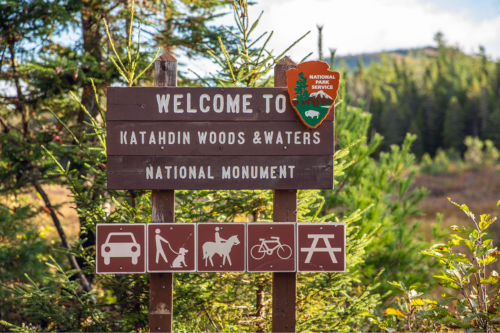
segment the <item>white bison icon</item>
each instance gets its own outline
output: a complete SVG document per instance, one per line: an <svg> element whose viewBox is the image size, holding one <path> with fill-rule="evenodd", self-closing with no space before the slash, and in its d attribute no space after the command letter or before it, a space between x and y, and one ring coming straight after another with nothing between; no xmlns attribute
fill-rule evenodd
<svg viewBox="0 0 500 333"><path fill-rule="evenodd" d="M320 113L317 111L311 110L309 110L305 112L305 116L308 117L312 118L316 118L320 119L319 118Z"/></svg>

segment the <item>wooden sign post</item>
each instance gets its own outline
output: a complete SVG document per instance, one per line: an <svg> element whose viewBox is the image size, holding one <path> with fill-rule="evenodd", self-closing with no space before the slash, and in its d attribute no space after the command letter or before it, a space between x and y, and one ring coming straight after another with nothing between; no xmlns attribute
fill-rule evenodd
<svg viewBox="0 0 500 333"><path fill-rule="evenodd" d="M149 332L172 332L173 300L173 273L150 273L150 279ZM171 222L175 222L175 190L152 190L152 223ZM155 61L155 87L173 87L177 86L177 61L172 55L166 52Z"/></svg>
<svg viewBox="0 0 500 333"><path fill-rule="evenodd" d="M272 292L272 332L296 332L296 273L273 273ZM273 201L273 222L297 222L297 189L291 189L289 190L274 190ZM298 67L290 58L286 57L279 61L274 70L274 83L275 87L287 87L286 74L287 70Z"/></svg>
<svg viewBox="0 0 500 333"><path fill-rule="evenodd" d="M287 230L294 236L294 225L289 224L297 221L297 189L333 189L334 113L328 111L333 108L339 78L337 72L324 72L326 63L310 62L298 65L286 56L276 64L274 71L275 87L255 88L233 87L202 88L198 87L177 87L177 61L171 54L165 53L155 61L155 87L108 87L107 143L108 149L108 189L121 190L152 190L152 223L175 223L175 190L218 189L273 189L273 221L290 223L274 229ZM195 271L273 271L272 298L272 332L296 332L296 270L298 264L293 261L281 267L268 262L266 268L253 261L246 267L246 225L233 224L224 226L203 224L196 226L196 240L221 251L219 239L230 236L235 238L233 258L238 264L230 269L216 260L197 262ZM148 265L150 285L149 332L171 332L173 309L173 271L193 271L193 247L178 249L176 261L168 264L166 256L157 243L147 245L159 251L154 263ZM318 269L316 258L334 258L340 246L316 248L320 239L326 242L333 238L341 239L338 227L336 232L312 234L314 243L302 246L316 257L314 263L308 254L304 260L306 271ZM164 225L148 226L148 238L166 242L169 234L188 232ZM132 259L147 247L136 245L136 240L117 247L130 248ZM268 241L283 250L278 239L291 243L290 239L276 230ZM111 246L102 243L101 259L106 267L107 256L114 256ZM346 264L335 259L336 265L329 268L337 271ZM274 260L287 259L285 253L278 253ZM201 257L199 243L197 250L197 258ZM160 254L165 262L157 261ZM223 252L229 261L228 253Z"/></svg>

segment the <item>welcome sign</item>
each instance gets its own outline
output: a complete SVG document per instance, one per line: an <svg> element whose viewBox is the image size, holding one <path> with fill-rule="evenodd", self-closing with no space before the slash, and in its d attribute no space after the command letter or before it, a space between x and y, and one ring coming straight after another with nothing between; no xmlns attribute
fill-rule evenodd
<svg viewBox="0 0 500 333"><path fill-rule="evenodd" d="M314 129L305 127L297 116L286 88L227 88L157 87L108 87L108 189L137 189L154 190L177 189L333 189L334 126L333 113L321 113L323 124Z"/></svg>

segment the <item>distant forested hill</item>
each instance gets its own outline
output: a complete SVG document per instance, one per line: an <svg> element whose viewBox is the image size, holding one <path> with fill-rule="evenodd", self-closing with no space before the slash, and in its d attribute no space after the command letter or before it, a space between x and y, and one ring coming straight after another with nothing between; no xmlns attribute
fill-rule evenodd
<svg viewBox="0 0 500 333"><path fill-rule="evenodd" d="M407 132L418 134L418 139L412 148L419 157L426 152L434 155L438 148L455 150L461 153L465 151L464 139L467 135L492 140L496 146L500 148L500 61L494 61L487 56L483 47L474 55L466 55L457 47L447 45L439 34L436 39L439 47L432 47L344 57L335 58L336 69L349 68L346 80L350 97L372 114L371 128L385 137L383 149L388 149L390 145L402 143Z"/></svg>
<svg viewBox="0 0 500 333"><path fill-rule="evenodd" d="M431 56L437 56L437 51L435 47L423 47L425 48L401 49L393 50L381 52L371 53L366 53L354 55L340 56L335 57L334 61L335 63L335 67L343 66L348 68L350 72L359 67L360 61L362 62L363 66L368 67L372 62L380 63L384 56L394 57L398 58L399 57L411 56L411 57L424 55ZM326 58L327 59L323 60L330 64L330 58Z"/></svg>

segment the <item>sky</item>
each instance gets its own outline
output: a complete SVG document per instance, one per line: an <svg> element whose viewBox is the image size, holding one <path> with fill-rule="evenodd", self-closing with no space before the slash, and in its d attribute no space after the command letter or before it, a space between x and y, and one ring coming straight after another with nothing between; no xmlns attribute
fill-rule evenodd
<svg viewBox="0 0 500 333"><path fill-rule="evenodd" d="M318 31L316 25L323 25L323 57L329 57L329 48L336 48L338 56L394 50L402 48L413 48L425 46L435 46L434 37L438 31L442 32L448 44L457 45L465 52L469 54L477 53L480 45L484 46L489 57L494 60L500 59L500 0L254 0L255 4L249 7L249 14L251 22L257 19L259 14L264 11L261 22L251 35L255 38L265 31L274 31L274 35L268 45L277 56L301 36L310 31L308 36L286 54L298 62L311 52L315 53L308 59L318 59ZM202 74L215 71L217 67L208 60L198 59L191 60L177 54L179 61L189 68ZM215 25L235 26L233 15L227 15L214 21ZM63 35L62 39L68 38L71 34Z"/></svg>
<svg viewBox="0 0 500 333"><path fill-rule="evenodd" d="M262 22L255 32L256 36L260 32L273 30L274 34L271 46L279 53L310 29L312 33L294 49L289 52L293 59L298 59L313 51L317 54L317 42L318 34L316 24L323 25L323 53L328 54L328 48L336 48L339 55L344 55L395 49L435 45L433 38L436 32L441 31L450 44L458 44L466 53L477 52L479 45L485 45L487 53L495 58L500 57L500 0L476 0L472 1L460 0L289 0L267 0L250 7L250 14L255 20L262 9L264 13ZM232 18L226 18L229 24Z"/></svg>
<svg viewBox="0 0 500 333"><path fill-rule="evenodd" d="M274 50L275 55L279 54L307 31L312 32L295 47L286 54L298 62L311 52L315 52L309 59L318 59L318 34L317 25L323 25L323 57L329 57L329 48L335 48L339 56L427 46L435 46L434 37L438 31L442 32L448 44L457 45L465 52L469 54L477 53L480 45L484 46L489 57L495 60L500 58L500 0L259 0L248 8L251 22L255 21L262 10L264 12L260 24L251 35L255 38L265 31L275 31L268 47ZM234 20L231 14L217 20L215 24L234 25ZM201 70L213 67L200 61L196 64L190 63L190 68L197 67Z"/></svg>

